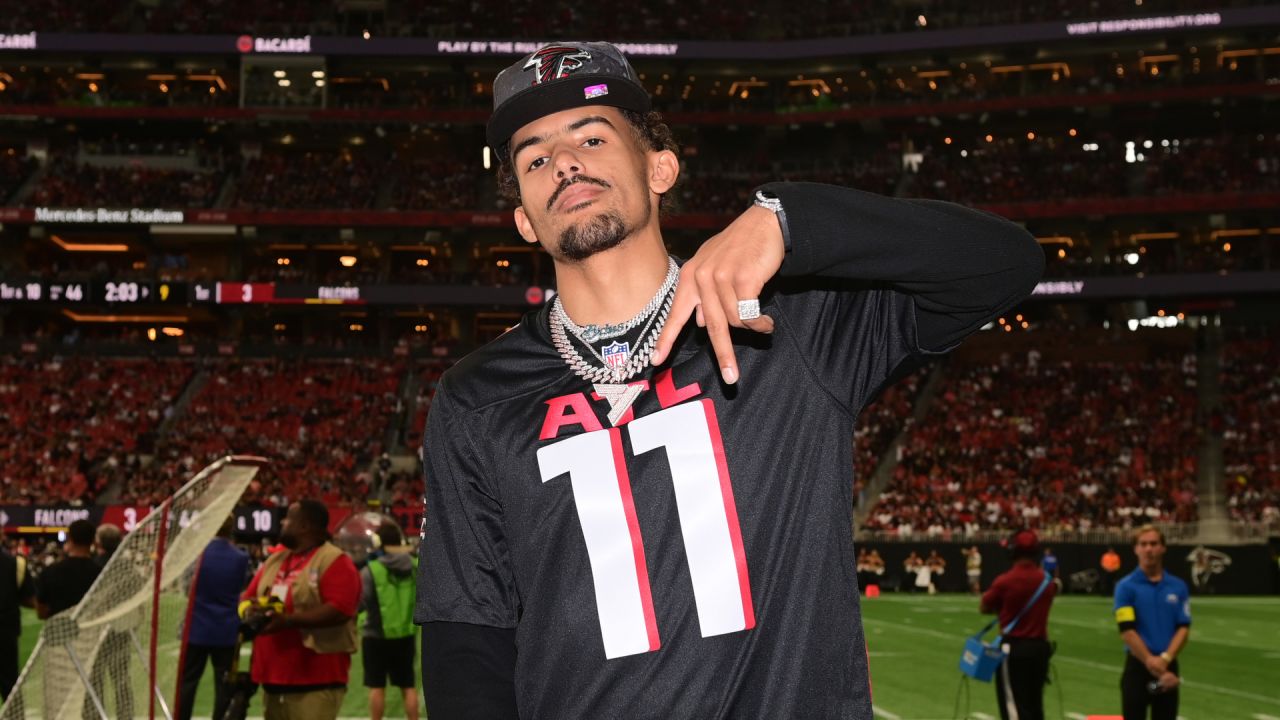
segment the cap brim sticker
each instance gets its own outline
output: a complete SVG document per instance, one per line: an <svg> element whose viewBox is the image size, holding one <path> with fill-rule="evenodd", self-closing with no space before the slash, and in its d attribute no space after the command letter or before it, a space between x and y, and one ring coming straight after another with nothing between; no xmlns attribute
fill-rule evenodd
<svg viewBox="0 0 1280 720"><path fill-rule="evenodd" d="M607 95L609 92L607 84L598 84L584 88L584 97L589 100Z"/></svg>

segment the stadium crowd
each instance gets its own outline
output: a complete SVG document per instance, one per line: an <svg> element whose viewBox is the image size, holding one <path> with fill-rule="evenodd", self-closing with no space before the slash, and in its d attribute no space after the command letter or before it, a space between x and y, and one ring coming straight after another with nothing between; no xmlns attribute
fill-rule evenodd
<svg viewBox="0 0 1280 720"><path fill-rule="evenodd" d="M383 452L386 432L396 418L398 390L404 367L394 361L272 361L221 362L207 369L207 382L196 392L188 407L158 445L155 460L136 478L123 485L123 501L129 504L155 504L210 461L230 453L257 454L274 459L271 465L259 475L249 496L264 505L283 506L291 499L312 497L334 504L363 501L369 496L370 478L367 466Z"/></svg>
<svg viewBox="0 0 1280 720"><path fill-rule="evenodd" d="M1276 370L1280 365L1280 343L1273 338L1231 341L1225 348L1221 379L1223 395L1222 428L1227 504L1230 519L1266 525L1280 522L1280 441L1274 433L1276 418L1280 417L1280 377Z"/></svg>
<svg viewBox="0 0 1280 720"><path fill-rule="evenodd" d="M140 455L152 452L156 433L194 371L192 364L175 361L92 358L32 359L7 355L0 360L0 421L6 441L0 445L0 504L87 503L118 478L131 477L138 467Z"/></svg>
<svg viewBox="0 0 1280 720"><path fill-rule="evenodd" d="M1111 527L1135 527L1148 522L1184 522L1196 519L1197 405L1194 356L1127 363L1043 361L1036 350L1024 357L1006 356L997 363L950 367L925 419L911 428L888 488L880 495L865 524L865 529L907 536L915 534L946 537L1013 527L1071 531Z"/></svg>

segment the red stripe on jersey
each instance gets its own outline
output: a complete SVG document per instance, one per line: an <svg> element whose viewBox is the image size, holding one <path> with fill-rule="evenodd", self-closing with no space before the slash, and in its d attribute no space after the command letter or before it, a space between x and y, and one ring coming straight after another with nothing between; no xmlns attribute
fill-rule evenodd
<svg viewBox="0 0 1280 720"><path fill-rule="evenodd" d="M642 537L634 504L628 470L621 440L621 431L613 427L609 431L621 499L632 545L635 568L649 643L649 652L658 650L661 646L651 592Z"/></svg>
<svg viewBox="0 0 1280 720"><path fill-rule="evenodd" d="M722 438L713 402L709 399L699 401L703 406L718 473L728 528L737 569L744 621L744 629L751 629L756 625L747 566L735 500L728 470Z"/></svg>

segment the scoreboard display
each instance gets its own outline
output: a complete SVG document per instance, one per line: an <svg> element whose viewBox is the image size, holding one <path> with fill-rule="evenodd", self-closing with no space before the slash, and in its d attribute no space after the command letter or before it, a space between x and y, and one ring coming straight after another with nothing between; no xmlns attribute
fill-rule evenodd
<svg viewBox="0 0 1280 720"><path fill-rule="evenodd" d="M555 291L550 288L518 286L429 285L322 285L289 283L221 281L209 282L174 282L126 280L76 281L0 280L0 303L52 303L64 305L152 306L225 305L430 305L434 304L523 306L536 305L553 296Z"/></svg>
<svg viewBox="0 0 1280 720"><path fill-rule="evenodd" d="M192 289L186 282L160 282L125 280L56 282L55 281L26 281L0 282L0 302L46 302L75 305L86 304L130 305L135 304L185 305L192 302Z"/></svg>

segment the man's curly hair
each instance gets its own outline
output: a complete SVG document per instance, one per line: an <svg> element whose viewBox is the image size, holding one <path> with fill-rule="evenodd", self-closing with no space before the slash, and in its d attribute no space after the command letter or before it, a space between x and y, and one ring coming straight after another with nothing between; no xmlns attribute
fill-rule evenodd
<svg viewBox="0 0 1280 720"><path fill-rule="evenodd" d="M619 108L638 143L652 151L670 150L679 156L679 147L669 127L658 111L650 111L643 113ZM517 204L521 203L518 183L513 169L510 155L511 145L509 141L497 149L498 164L497 171L497 179L500 193L506 199ZM669 209L669 191L660 198L659 205L660 212Z"/></svg>

